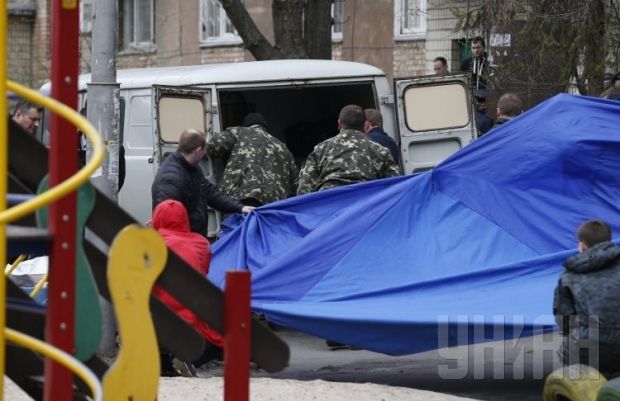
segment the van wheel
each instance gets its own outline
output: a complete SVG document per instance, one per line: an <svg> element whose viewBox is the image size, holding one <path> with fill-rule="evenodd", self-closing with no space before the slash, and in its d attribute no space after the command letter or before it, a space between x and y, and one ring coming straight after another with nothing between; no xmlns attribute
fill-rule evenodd
<svg viewBox="0 0 620 401"><path fill-rule="evenodd" d="M596 401L620 401L620 377L611 380L603 384L600 389L597 396Z"/></svg>
<svg viewBox="0 0 620 401"><path fill-rule="evenodd" d="M595 369L586 365L577 364L561 368L556 370L549 375L545 381L543 392L543 401L596 401L598 391L607 381L605 377Z"/></svg>

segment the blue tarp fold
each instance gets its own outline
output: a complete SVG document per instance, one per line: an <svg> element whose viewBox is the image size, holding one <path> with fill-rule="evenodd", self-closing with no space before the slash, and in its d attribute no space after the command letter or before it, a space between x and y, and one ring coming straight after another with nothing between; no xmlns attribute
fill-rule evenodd
<svg viewBox="0 0 620 401"><path fill-rule="evenodd" d="M259 208L246 218L235 217L227 222L233 226L215 245L209 278L222 287L226 269L247 268L252 272L252 306L277 323L326 338L393 355L414 353L442 346L524 336L554 328L551 310L553 291L564 259L576 253L575 229L586 219L599 218L608 221L616 233L620 228L620 132L620 102L560 94L469 145L431 171L418 175L373 181L292 198ZM485 336L472 334L475 327L484 327Z"/></svg>

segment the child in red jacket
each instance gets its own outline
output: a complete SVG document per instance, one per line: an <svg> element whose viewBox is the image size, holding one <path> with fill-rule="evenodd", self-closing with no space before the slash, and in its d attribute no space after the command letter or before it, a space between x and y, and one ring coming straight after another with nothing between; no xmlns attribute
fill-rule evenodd
<svg viewBox="0 0 620 401"><path fill-rule="evenodd" d="M205 278L208 272L211 254L208 240L200 234L191 232L188 215L183 204L175 200L165 200L157 205L153 213L152 226L163 238L167 246L176 254ZM166 291L158 286L154 286L153 292L156 297L164 303L186 322L191 325L208 341L218 347L223 347L223 340L221 335L212 329L197 316Z"/></svg>

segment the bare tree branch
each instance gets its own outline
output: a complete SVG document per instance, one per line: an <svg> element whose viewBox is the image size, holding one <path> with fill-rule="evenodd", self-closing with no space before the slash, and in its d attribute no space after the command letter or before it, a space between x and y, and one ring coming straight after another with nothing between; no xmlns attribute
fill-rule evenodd
<svg viewBox="0 0 620 401"><path fill-rule="evenodd" d="M219 0L222 6L244 42L245 46L257 60L274 59L282 58L281 52L273 46L267 40L257 27L240 0Z"/></svg>
<svg viewBox="0 0 620 401"><path fill-rule="evenodd" d="M219 0L237 31L243 40L246 47L257 60L289 58L318 58L331 59L331 28L332 24L331 11L332 0L272 0L272 12L275 43L271 44L258 29L240 0Z"/></svg>

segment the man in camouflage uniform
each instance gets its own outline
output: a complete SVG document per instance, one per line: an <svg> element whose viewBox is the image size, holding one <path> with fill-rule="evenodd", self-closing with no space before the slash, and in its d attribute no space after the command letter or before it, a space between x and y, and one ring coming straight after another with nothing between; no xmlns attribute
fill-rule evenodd
<svg viewBox="0 0 620 401"><path fill-rule="evenodd" d="M213 135L206 148L210 157L221 158L227 163L219 187L223 192L247 205L258 206L286 198L295 194L296 181L298 173L293 156L284 143L268 133L266 123L262 115L258 113L250 113L244 119L241 126L228 128L221 133Z"/></svg>
<svg viewBox="0 0 620 401"><path fill-rule="evenodd" d="M302 194L336 187L349 184L400 175L399 167L394 161L388 149L369 139L363 132L365 117L363 109L356 105L347 105L340 111L338 123L341 133L318 144L310 154L300 174L297 193Z"/></svg>
<svg viewBox="0 0 620 401"><path fill-rule="evenodd" d="M608 224L599 220L591 220L582 224L578 230L579 254L568 259L564 263L565 270L560 277L554 296L554 314L564 336L562 346L558 353L565 364L581 363L590 365L605 372L620 370L620 300L618 290L620 286L620 248L611 241L611 230Z"/></svg>

